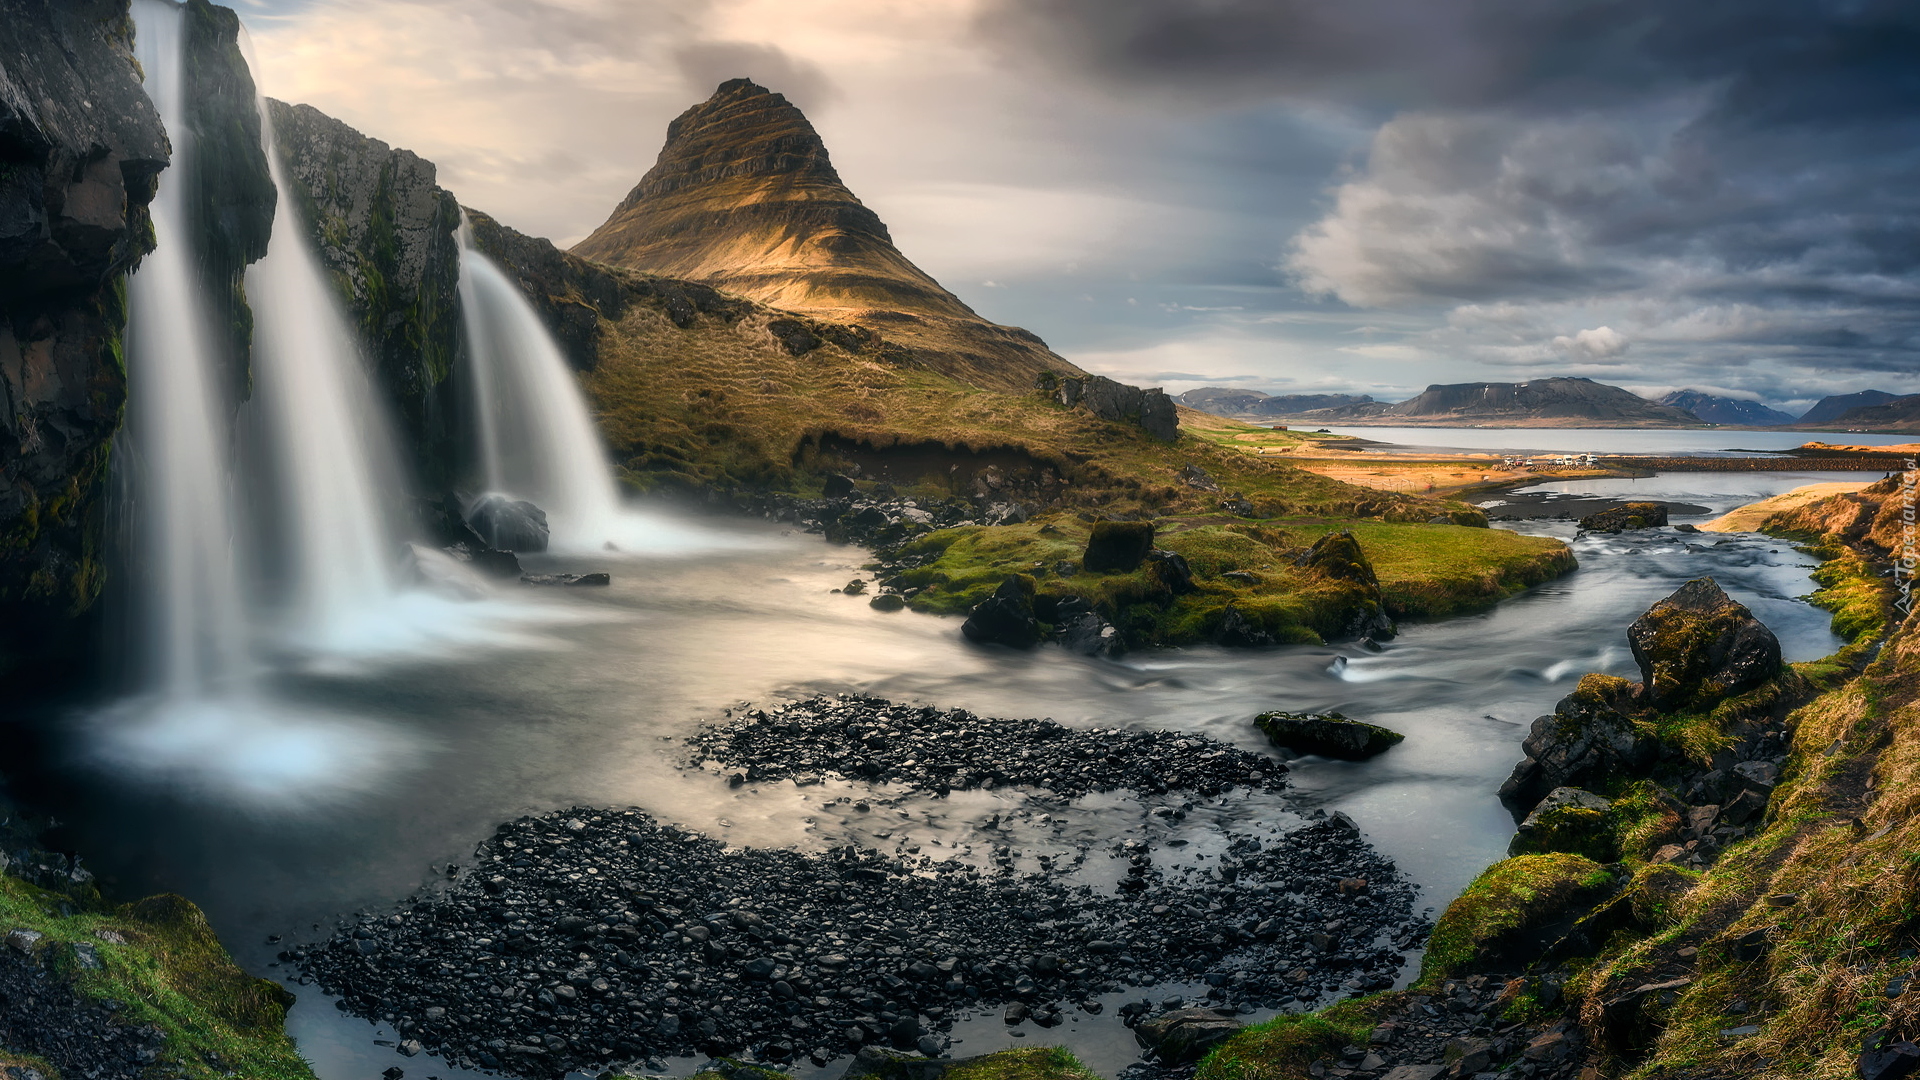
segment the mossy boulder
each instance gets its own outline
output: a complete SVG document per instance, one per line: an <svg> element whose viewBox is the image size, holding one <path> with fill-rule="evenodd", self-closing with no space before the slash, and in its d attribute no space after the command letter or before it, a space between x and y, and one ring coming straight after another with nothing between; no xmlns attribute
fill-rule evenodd
<svg viewBox="0 0 1920 1080"><path fill-rule="evenodd" d="M1422 983L1432 983L1446 976L1468 972L1508 970L1536 962L1580 920L1616 890L1616 872L1589 858L1568 853L1518 855L1491 866L1451 903L1435 925L1422 966Z"/></svg>
<svg viewBox="0 0 1920 1080"><path fill-rule="evenodd" d="M1657 758L1659 742L1633 722L1638 709L1633 684L1611 676L1591 674L1581 680L1574 692L1559 702L1554 713L1537 718L1523 744L1524 757L1500 789L1500 797L1521 820L1550 792L1561 787L1602 787L1618 777L1639 775Z"/></svg>
<svg viewBox="0 0 1920 1080"><path fill-rule="evenodd" d="M1254 722L1272 743L1301 755L1312 754L1347 760L1362 760L1374 756L1403 741L1406 736L1386 728L1350 719L1338 713L1314 714L1274 711L1260 714Z"/></svg>
<svg viewBox="0 0 1920 1080"><path fill-rule="evenodd" d="M1346 581L1378 588L1378 578L1352 530L1343 530L1324 535L1314 542L1298 561L1298 565L1333 581Z"/></svg>
<svg viewBox="0 0 1920 1080"><path fill-rule="evenodd" d="M1032 647L1041 640L1041 632L1034 606L1036 587L1032 576L1020 574L1007 577L990 598L975 606L962 627L962 633L969 640L981 644L994 643L1023 649Z"/></svg>
<svg viewBox="0 0 1920 1080"><path fill-rule="evenodd" d="M1778 638L1745 607L1729 597L1711 577L1691 580L1651 608L1628 628L1628 642L1643 677L1642 697L1649 706L1664 711L1708 709L1720 701L1756 687L1779 674L1783 662Z"/></svg>
<svg viewBox="0 0 1920 1080"><path fill-rule="evenodd" d="M840 1080L1097 1080L1094 1074L1064 1048L1043 1046L1008 1050L960 1059L933 1058L876 1047L865 1048L857 1053ZM713 1077L719 1080L784 1080L786 1074L758 1068L758 1075L709 1071L693 1078Z"/></svg>
<svg viewBox="0 0 1920 1080"><path fill-rule="evenodd" d="M1633 502L1610 508L1580 519L1579 526L1583 531L1615 534L1626 531L1632 531L1668 525L1667 508L1662 504L1647 502Z"/></svg>
<svg viewBox="0 0 1920 1080"><path fill-rule="evenodd" d="M1321 536L1296 561L1297 567L1319 578L1325 585L1327 609L1336 612L1335 624L1321 628L1322 637L1330 639L1342 637L1391 637L1396 631L1388 615L1376 572L1353 532L1343 530Z"/></svg>
<svg viewBox="0 0 1920 1080"><path fill-rule="evenodd" d="M1609 862L1617 858L1617 842L1608 827L1608 812L1612 805L1611 801L1586 790L1574 787L1559 787L1550 792L1523 820L1509 846L1509 855L1534 854L1556 852L1577 854L1602 862Z"/></svg>
<svg viewBox="0 0 1920 1080"><path fill-rule="evenodd" d="M1154 548L1155 526L1150 522L1140 522L1100 520L1093 524L1082 562L1083 569L1091 573L1128 573L1138 568Z"/></svg>
<svg viewBox="0 0 1920 1080"><path fill-rule="evenodd" d="M1135 1040L1164 1065L1179 1065L1199 1060L1215 1046L1226 1041L1245 1026L1231 1015L1204 1008L1182 1008L1140 1022L1135 1028Z"/></svg>

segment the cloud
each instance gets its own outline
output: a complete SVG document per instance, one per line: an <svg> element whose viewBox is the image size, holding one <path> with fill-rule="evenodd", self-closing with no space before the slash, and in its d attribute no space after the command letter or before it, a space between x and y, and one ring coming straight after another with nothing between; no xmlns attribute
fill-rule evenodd
<svg viewBox="0 0 1920 1080"><path fill-rule="evenodd" d="M745 77L780 92L796 105L816 113L840 97L839 91L820 68L811 62L792 56L776 44L736 41L694 41L673 50L673 59L685 80L689 95L699 99L711 94L716 86L730 78Z"/></svg>
<svg viewBox="0 0 1920 1080"><path fill-rule="evenodd" d="M1590 361L1603 360L1623 355L1629 349L1629 340L1625 335L1607 326L1601 326L1596 328L1579 330L1576 334L1555 336L1552 341L1554 348L1574 358Z"/></svg>

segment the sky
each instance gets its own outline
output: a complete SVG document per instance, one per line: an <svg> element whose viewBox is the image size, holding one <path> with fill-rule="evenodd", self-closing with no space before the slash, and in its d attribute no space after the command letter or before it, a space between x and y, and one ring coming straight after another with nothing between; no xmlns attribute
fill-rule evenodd
<svg viewBox="0 0 1920 1080"><path fill-rule="evenodd" d="M434 161L460 201L565 247L594 230L655 160L668 122L727 78L744 75L790 97L817 126L845 183L882 217L907 256L991 320L1028 327L1085 369L1174 392L1212 384L1280 393L1351 392L1397 401L1435 383L1582 375L1652 395L1688 386L1797 411L1828 394L1870 389L1920 394L1920 63L1920 7L1905 0L1341 0L230 0L250 29L268 95L311 105Z"/></svg>

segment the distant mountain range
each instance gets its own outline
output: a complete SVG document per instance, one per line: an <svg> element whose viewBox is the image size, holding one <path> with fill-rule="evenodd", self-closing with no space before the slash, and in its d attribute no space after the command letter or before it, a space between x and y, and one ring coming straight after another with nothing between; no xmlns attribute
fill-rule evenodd
<svg viewBox="0 0 1920 1080"><path fill-rule="evenodd" d="M1220 415L1253 418L1284 418L1298 422L1392 425L1598 426L1665 427L1705 424L1753 427L1800 425L1837 426L1856 429L1920 430L1920 395L1902 397L1875 390L1827 397L1799 417L1750 401L1684 388L1652 401L1621 388L1583 378L1561 377L1518 383L1433 384L1413 399L1397 403L1379 402L1364 394L1272 395L1245 389L1202 387L1179 395L1177 400L1190 407Z"/></svg>
<svg viewBox="0 0 1920 1080"><path fill-rule="evenodd" d="M1718 396L1691 389L1685 389L1669 393L1658 399L1659 404L1671 406L1689 412L1704 422L1717 425L1780 426L1794 424L1799 418L1752 401Z"/></svg>

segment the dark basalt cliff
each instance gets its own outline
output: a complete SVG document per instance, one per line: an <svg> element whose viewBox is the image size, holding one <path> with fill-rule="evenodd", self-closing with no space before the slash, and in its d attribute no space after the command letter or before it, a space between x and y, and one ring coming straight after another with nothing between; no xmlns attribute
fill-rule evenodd
<svg viewBox="0 0 1920 1080"><path fill-rule="evenodd" d="M657 163L599 229L573 249L574 254L619 266L717 286L779 308L871 326L914 350L927 366L985 388L1025 392L1042 372L1081 374L1027 330L988 323L896 249L884 223L842 183L819 136L798 108L781 96L744 79L734 79L673 121Z"/></svg>
<svg viewBox="0 0 1920 1080"><path fill-rule="evenodd" d="M277 197L262 145L257 89L238 44L240 22L234 11L202 0L188 0L184 14L186 130L178 139L180 154L165 182L190 184L189 219L215 327L220 328L234 399L243 400L249 393L252 314L245 297L245 267L266 255Z"/></svg>
<svg viewBox="0 0 1920 1080"><path fill-rule="evenodd" d="M148 206L170 154L167 137L139 82L125 0L0 0L0 674L22 656L59 648L64 621L91 605L102 584L99 553L109 442L120 424L126 395L121 335L125 316L124 274L153 244Z"/></svg>
<svg viewBox="0 0 1920 1080"><path fill-rule="evenodd" d="M458 344L458 205L451 194L437 185L434 163L370 137L308 106L269 101L269 113L297 213L314 238L324 267L332 276L351 317L371 349L374 371L399 415L403 438L430 490L451 485L457 460L457 403L449 381Z"/></svg>

